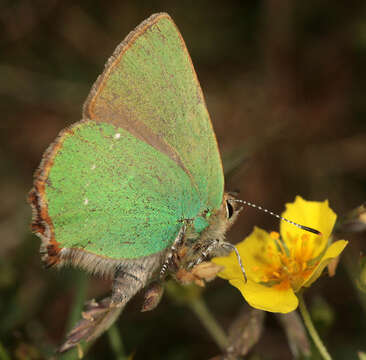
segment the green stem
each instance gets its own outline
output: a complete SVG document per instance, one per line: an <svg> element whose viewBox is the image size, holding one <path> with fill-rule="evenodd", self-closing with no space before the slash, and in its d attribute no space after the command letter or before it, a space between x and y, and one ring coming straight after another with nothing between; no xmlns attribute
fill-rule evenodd
<svg viewBox="0 0 366 360"><path fill-rule="evenodd" d="M220 348L220 349L225 350L228 345L228 339L225 333L207 307L202 297L200 296L191 300L188 305L197 316Z"/></svg>
<svg viewBox="0 0 366 360"><path fill-rule="evenodd" d="M300 311L304 321L305 325L319 352L323 358L323 359L328 360L332 360L332 359L321 339L318 334L313 324L309 313L307 308L302 294L300 294L302 293L298 294Z"/></svg>
<svg viewBox="0 0 366 360"><path fill-rule="evenodd" d="M115 323L109 328L108 333L109 343L115 354L115 358L118 360L127 360L127 357L124 352L124 348L117 325Z"/></svg>
<svg viewBox="0 0 366 360"><path fill-rule="evenodd" d="M8 353L5 348L0 341L0 360L11 360L11 359Z"/></svg>
<svg viewBox="0 0 366 360"><path fill-rule="evenodd" d="M80 269L75 275L75 295L73 305L68 319L66 328L68 333L73 327L80 319L86 297L86 295L88 284L88 276L83 271L82 273Z"/></svg>
<svg viewBox="0 0 366 360"><path fill-rule="evenodd" d="M69 315L66 328L68 333L80 318L86 296L87 289L88 285L88 277L84 272L78 271L75 274L75 288L76 290L73 305ZM79 359L78 348L73 348L62 354L59 358L61 360L74 360ZM90 343L81 345L84 355L87 350L91 344Z"/></svg>

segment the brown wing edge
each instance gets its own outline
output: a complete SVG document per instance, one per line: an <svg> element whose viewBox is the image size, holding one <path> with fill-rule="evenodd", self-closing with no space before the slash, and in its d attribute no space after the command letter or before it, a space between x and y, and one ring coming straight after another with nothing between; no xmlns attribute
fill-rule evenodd
<svg viewBox="0 0 366 360"><path fill-rule="evenodd" d="M110 71L113 67L114 63L119 61L119 58L123 56L123 55L139 36L145 32L148 28L152 26L162 18L167 18L174 23L171 17L166 13L157 13L152 15L141 23L125 37L125 39L117 46L112 55L107 61L103 72L97 79L94 83L88 96L85 102L84 102L82 114L84 119L93 119L93 108L95 100L100 92L104 86L105 80L108 76Z"/></svg>
<svg viewBox="0 0 366 360"><path fill-rule="evenodd" d="M61 148L65 137L73 133L72 126L61 131L57 137L46 150L42 157L41 163L35 172L33 186L28 195L28 202L32 208L32 218L31 229L41 240L41 246L40 251L42 260L46 267L50 267L56 265L62 265L61 256L62 246L55 240L54 227L52 221L48 213L48 208L45 193L46 184L50 170L53 164L55 156Z"/></svg>

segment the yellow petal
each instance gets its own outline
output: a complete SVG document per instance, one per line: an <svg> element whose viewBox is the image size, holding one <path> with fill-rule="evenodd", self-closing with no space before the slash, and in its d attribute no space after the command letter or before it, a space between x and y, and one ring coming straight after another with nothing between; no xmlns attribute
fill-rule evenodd
<svg viewBox="0 0 366 360"><path fill-rule="evenodd" d="M348 241L343 240L339 240L329 246L329 247L326 251L319 264L314 270L312 274L308 280L301 286L304 286L309 287L312 283L318 279L324 269L329 263L330 261L340 255L340 254L348 243Z"/></svg>
<svg viewBox="0 0 366 360"><path fill-rule="evenodd" d="M269 264L275 264L279 262L276 245L274 241L266 231L255 227L252 233L245 239L243 241L236 245L241 257L243 266L246 272L247 277L252 280L257 282L262 281L266 269ZM211 260L217 264L225 267L224 270L219 272L218 276L228 280L233 279L243 279L243 275L241 269L234 251L228 256L215 258Z"/></svg>
<svg viewBox="0 0 366 360"><path fill-rule="evenodd" d="M321 236L309 233L295 226L283 221L280 224L280 232L282 237L289 247L291 247L291 243L290 239L299 239L303 234L307 234L310 238L314 239L317 243L314 256L318 255L323 251L326 246L336 220L337 216L328 205L328 199L322 202L310 201L305 200L299 196L297 196L294 202L286 204L286 210L282 215L282 216L300 224L313 228L321 232Z"/></svg>
<svg viewBox="0 0 366 360"><path fill-rule="evenodd" d="M216 257L210 260L215 264L218 265L223 267L223 268L217 275L222 278L227 280L240 277L239 276L239 270L241 273L241 270L238 261L236 257L233 253L233 252L228 255L229 256L221 257Z"/></svg>
<svg viewBox="0 0 366 360"><path fill-rule="evenodd" d="M283 289L279 289L275 287L268 287L249 280L245 283L237 279L234 279L229 281L233 286L237 287L245 299L252 307L271 312L287 313L296 309L298 305L298 300L292 289L290 287Z"/></svg>

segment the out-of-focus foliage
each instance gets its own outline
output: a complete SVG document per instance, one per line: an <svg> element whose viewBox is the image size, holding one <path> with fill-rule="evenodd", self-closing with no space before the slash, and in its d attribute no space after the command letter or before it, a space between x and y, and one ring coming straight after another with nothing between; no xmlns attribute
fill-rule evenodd
<svg viewBox="0 0 366 360"><path fill-rule="evenodd" d="M77 270L47 271L41 267L38 251L40 241L29 233L30 209L24 200L32 182L32 173L39 163L42 153L61 129L80 119L82 104L90 88L117 44L137 25L154 12L167 11L178 25L188 46L205 94L227 173L226 189L240 191L241 198L261 204L278 212L298 194L312 200L330 199L330 204L341 217L366 199L366 4L361 1L254 1L132 1L6 0L0 4L0 111L1 115L0 150L0 239L0 359L42 359L51 357L55 347L63 338L75 297L84 283ZM366 294L360 290L360 256L365 250L365 233L361 232L351 237L335 277L325 280L320 278L307 295L310 310L329 350L336 359L357 359L357 352L365 352L366 310ZM139 313L142 298L136 298L127 308L117 325L127 354L134 354L134 359L202 359L218 354L219 350L190 310L165 297L155 311ZM224 328L228 329L241 311L243 303L241 294L220 279L209 285L203 294L210 308ZM259 342L250 352L253 359L292 359L284 331L275 318L267 315ZM238 242L250 232L255 225L268 230L278 227L275 220L253 210L246 208L227 238L232 242ZM89 350L88 359L115 358L113 337L104 336ZM102 296L109 288L109 281L94 279L88 285L87 298Z"/></svg>

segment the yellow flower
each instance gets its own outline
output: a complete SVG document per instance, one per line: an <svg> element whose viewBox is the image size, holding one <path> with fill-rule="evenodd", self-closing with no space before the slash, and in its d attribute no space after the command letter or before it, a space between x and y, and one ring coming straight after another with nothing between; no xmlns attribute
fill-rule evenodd
<svg viewBox="0 0 366 360"><path fill-rule="evenodd" d="M320 231L320 236L307 232L283 221L280 225L280 234L273 232L269 234L265 231L257 228L245 239L237 245L248 279L246 283L234 251L228 256L211 259L214 263L225 267L218 275L223 278L229 280L230 284L238 288L246 300L252 307L273 312L287 313L296 309L298 305L298 297L294 294L304 287L309 287L320 275L329 262L340 254L348 243L343 239L330 244L330 237L337 215L328 207L328 201L320 202L307 201L297 196L294 203L286 204L286 210L282 216Z"/></svg>

